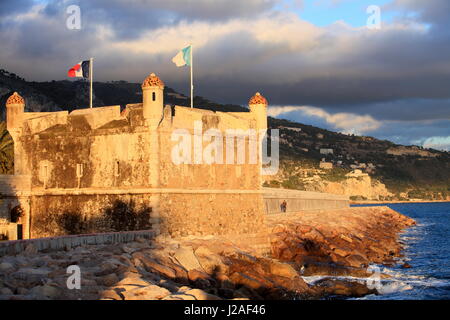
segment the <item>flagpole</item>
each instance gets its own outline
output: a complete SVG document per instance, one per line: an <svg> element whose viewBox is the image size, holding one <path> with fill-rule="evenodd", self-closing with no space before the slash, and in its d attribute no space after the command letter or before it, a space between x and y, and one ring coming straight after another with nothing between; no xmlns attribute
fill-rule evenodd
<svg viewBox="0 0 450 320"><path fill-rule="evenodd" d="M193 92L194 88L193 83L193 46L191 43L190 57L191 73L190 71L191 81L191 108L193 108L193 98L194 100Z"/></svg>
<svg viewBox="0 0 450 320"><path fill-rule="evenodd" d="M90 108L94 107L93 106L93 60L95 59L91 58L90 59L90 73L89 71L90 77Z"/></svg>

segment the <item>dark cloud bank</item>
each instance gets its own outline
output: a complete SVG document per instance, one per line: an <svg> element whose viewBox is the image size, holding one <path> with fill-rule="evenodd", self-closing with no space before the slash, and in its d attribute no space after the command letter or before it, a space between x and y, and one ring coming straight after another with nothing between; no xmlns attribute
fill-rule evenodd
<svg viewBox="0 0 450 320"><path fill-rule="evenodd" d="M272 105L305 105L321 108L330 113L350 113L370 116L383 124L378 129L362 133L404 142L422 141L433 136L450 137L450 0L394 0L382 9L413 13L407 20L400 15L394 23L383 25L380 31L369 31L364 28L355 28L339 23L322 29L301 20L295 14L275 10L282 0L215 1L201 0L194 1L166 0L141 1L135 0L51 1L43 2L2 0L0 4L0 40L3 44L0 53L1 67L36 81L64 79L65 71L69 65L89 56L96 56L96 79L101 80L118 80L141 81L149 71L157 71L168 85L184 92L188 91L187 72L177 68L169 61L176 52L165 48L181 41L176 34L184 33L190 36L186 41L202 42L196 49L196 93L220 102L245 104L249 96L256 91L262 91ZM69 4L79 4L82 10L82 30L65 29L66 9ZM306 118L302 112L291 112L280 116L303 122L308 121L314 122L314 118ZM319 121L323 126L333 128L331 124ZM152 47L159 45L163 48L151 51ZM140 46L144 47L142 51L134 49Z"/></svg>

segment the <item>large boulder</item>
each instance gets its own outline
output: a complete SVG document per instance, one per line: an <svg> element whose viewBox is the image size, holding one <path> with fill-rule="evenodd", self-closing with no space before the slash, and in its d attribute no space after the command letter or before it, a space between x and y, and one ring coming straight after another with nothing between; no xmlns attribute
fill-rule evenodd
<svg viewBox="0 0 450 320"><path fill-rule="evenodd" d="M146 255L140 252L136 252L132 254L133 258L137 260L134 264L138 264L138 262L141 262L147 272L155 272L164 276L172 279L176 278L176 274L174 270L157 262L157 261L150 258Z"/></svg>
<svg viewBox="0 0 450 320"><path fill-rule="evenodd" d="M351 255L346 257L345 260L345 261L349 266L357 268L358 268L369 265L368 264L368 262L367 258L358 254L353 254Z"/></svg>
<svg viewBox="0 0 450 320"><path fill-rule="evenodd" d="M41 285L43 286L38 286L33 288L29 291L29 295L37 299L43 300L46 299L56 299L61 297L62 292L61 288L55 286L49 285Z"/></svg>
<svg viewBox="0 0 450 320"><path fill-rule="evenodd" d="M111 287L115 285L119 282L119 278L118 277L115 273L111 273L111 274L101 277L100 281L103 285L107 287Z"/></svg>
<svg viewBox="0 0 450 320"><path fill-rule="evenodd" d="M0 272L3 273L8 273L14 270L14 265L10 263L6 262L2 262L4 263L0 263Z"/></svg>
<svg viewBox="0 0 450 320"><path fill-rule="evenodd" d="M291 279L293 279L299 276L296 270L290 265L286 263L282 263L275 260L271 260L269 263L269 273L274 275L283 277Z"/></svg>
<svg viewBox="0 0 450 320"><path fill-rule="evenodd" d="M213 282L215 282L209 275L201 271L194 269L195 270L190 270L188 273L189 280L196 286L200 288L206 288L210 287Z"/></svg>
<svg viewBox="0 0 450 320"><path fill-rule="evenodd" d="M180 265L188 271L195 270L193 269L202 270L202 268L200 264L191 247L179 247L174 253L173 257L177 260Z"/></svg>
<svg viewBox="0 0 450 320"><path fill-rule="evenodd" d="M354 281L350 281L331 279L328 278L317 281L313 287L324 295L329 296L335 296L357 297L361 297L370 294L377 294L377 291L374 289L370 289L365 285Z"/></svg>
<svg viewBox="0 0 450 320"><path fill-rule="evenodd" d="M204 271L209 274L214 274L219 272L222 273L228 273L228 266L225 264L220 256L215 254L205 246L201 246L195 250L195 255L201 266Z"/></svg>

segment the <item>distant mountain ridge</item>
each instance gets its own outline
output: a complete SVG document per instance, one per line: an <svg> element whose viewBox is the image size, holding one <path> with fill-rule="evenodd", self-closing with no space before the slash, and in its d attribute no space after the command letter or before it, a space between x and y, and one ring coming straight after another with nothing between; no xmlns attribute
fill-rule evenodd
<svg viewBox="0 0 450 320"><path fill-rule="evenodd" d="M393 195L394 199L416 198L431 199L444 199L450 195L450 153L416 146L401 146L391 142L370 137L347 135L287 120L268 117L269 128L280 130L280 156L283 170L288 170L282 179L268 185L300 189L305 189L304 181L291 168L296 167L319 169L321 160L334 164L333 168L322 175L322 180L340 181L352 170L359 169L368 173L375 183L382 182ZM0 105L4 106L7 99L14 91L18 91L27 101L27 111L37 112L66 110L70 111L88 106L89 83L83 80L73 81L28 82L19 76L0 68ZM122 81L94 82L94 106L120 105L123 109L126 104L142 102L141 84ZM223 105L196 95L194 102L196 108L227 112L244 112L249 110L245 107L230 104ZM165 103L186 106L190 105L190 98L166 86L165 95ZM5 108L1 107L1 118L5 119ZM330 154L320 149L332 149Z"/></svg>
<svg viewBox="0 0 450 320"><path fill-rule="evenodd" d="M8 97L15 91L19 92L27 101L26 110L32 112L47 112L65 110L71 111L76 109L87 108L89 104L89 82L84 80L70 81L66 80L43 82L29 82L13 73L0 69L0 105L4 106ZM94 106L104 106L121 105L122 108L127 104L137 103L142 102L142 91L140 83L131 83L124 81L112 81L110 82L94 82L94 93L93 102ZM187 97L175 91L169 87L165 88L165 104L189 105L190 101ZM209 108L213 103L201 97L195 97L194 102L197 108ZM239 106L231 105L222 105L214 104L222 111L245 111L246 109ZM5 115L4 108L1 108L1 115L3 120Z"/></svg>

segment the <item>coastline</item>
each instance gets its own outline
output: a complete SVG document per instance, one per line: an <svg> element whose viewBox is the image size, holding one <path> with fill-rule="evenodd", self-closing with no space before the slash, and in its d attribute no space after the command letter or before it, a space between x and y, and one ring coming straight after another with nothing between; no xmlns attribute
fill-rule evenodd
<svg viewBox="0 0 450 320"><path fill-rule="evenodd" d="M250 247L234 243L228 238L216 236L170 239L161 237L153 239L138 238L129 243L114 245L85 245L53 252L45 251L39 252L31 243L22 254L0 257L0 270L3 278L0 284L0 300L56 299L111 300L207 300L231 299L271 300L311 299L360 297L378 292L366 284L353 280L337 280L335 276L347 276L366 279L372 275L367 268L373 264L395 264L395 258L401 255L402 247L398 240L398 235L402 230L415 224L414 220L386 207L366 207L335 210L270 215L266 218L272 254L260 255ZM80 290L68 290L66 286L67 277L66 268L74 263L81 268L83 276ZM320 280L313 283L306 282L304 277L320 276Z"/></svg>
<svg viewBox="0 0 450 320"><path fill-rule="evenodd" d="M375 204L381 205L386 204L393 204L412 203L416 204L419 203L450 203L450 200L417 200L403 201L397 200L399 201L349 201L350 205L356 205Z"/></svg>

